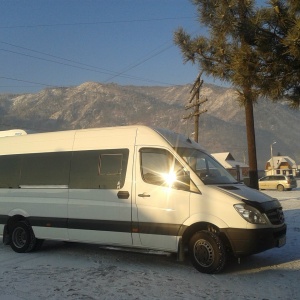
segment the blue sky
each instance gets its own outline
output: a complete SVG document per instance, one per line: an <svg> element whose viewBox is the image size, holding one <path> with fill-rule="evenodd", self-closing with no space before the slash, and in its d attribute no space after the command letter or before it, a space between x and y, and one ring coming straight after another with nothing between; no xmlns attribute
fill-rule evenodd
<svg viewBox="0 0 300 300"><path fill-rule="evenodd" d="M0 93L13 92L19 93L30 92L36 92L49 86L75 86L87 81L107 83L113 82L124 85L174 85L192 83L195 79L199 71L197 65L184 64L180 51L173 43L173 34L176 29L181 26L189 33L202 33L196 18L196 10L189 0L34 0L11 0L9 1L0 1ZM205 82L214 83L213 79L205 79Z"/></svg>

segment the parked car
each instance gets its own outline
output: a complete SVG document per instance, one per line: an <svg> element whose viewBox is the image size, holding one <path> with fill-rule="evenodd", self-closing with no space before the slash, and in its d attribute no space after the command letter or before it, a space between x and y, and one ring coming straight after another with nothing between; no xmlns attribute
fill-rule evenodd
<svg viewBox="0 0 300 300"><path fill-rule="evenodd" d="M260 190L265 189L277 189L278 191L291 190L297 187L297 182L294 176L292 175L271 175L269 176L265 176L259 179L259 188Z"/></svg>

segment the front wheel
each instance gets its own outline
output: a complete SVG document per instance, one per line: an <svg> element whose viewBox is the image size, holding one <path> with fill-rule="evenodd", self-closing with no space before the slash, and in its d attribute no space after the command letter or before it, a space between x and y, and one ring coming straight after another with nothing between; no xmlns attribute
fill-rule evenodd
<svg viewBox="0 0 300 300"><path fill-rule="evenodd" d="M221 240L217 235L211 232L207 231L202 231L194 234L191 239L189 243L189 253L191 261L195 268L199 271L203 273L208 273L208 274L220 272L223 268L225 264L226 260L226 254L225 249Z"/></svg>
<svg viewBox="0 0 300 300"><path fill-rule="evenodd" d="M11 236L11 240L10 244L12 249L16 252L20 253L29 252L33 250L36 244L36 239L32 229L29 223L25 221L20 221L15 223L12 227L10 232Z"/></svg>

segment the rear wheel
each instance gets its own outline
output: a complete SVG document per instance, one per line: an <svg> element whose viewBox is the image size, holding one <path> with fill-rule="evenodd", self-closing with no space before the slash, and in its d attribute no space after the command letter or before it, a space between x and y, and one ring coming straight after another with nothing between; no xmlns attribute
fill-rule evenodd
<svg viewBox="0 0 300 300"><path fill-rule="evenodd" d="M277 186L277 190L280 191L284 191L284 186L280 184L280 185Z"/></svg>
<svg viewBox="0 0 300 300"><path fill-rule="evenodd" d="M10 240L11 240L10 244L12 249L16 252L20 253L29 252L34 249L34 248L36 244L36 239L32 229L29 223L25 221L17 221L12 227L10 231L10 236L11 234Z"/></svg>
<svg viewBox="0 0 300 300"><path fill-rule="evenodd" d="M191 261L195 268L199 271L203 273L216 273L220 272L223 268L225 264L226 260L226 254L225 249L221 240L215 233L207 231L202 231L194 234L191 239L189 243L189 252Z"/></svg>

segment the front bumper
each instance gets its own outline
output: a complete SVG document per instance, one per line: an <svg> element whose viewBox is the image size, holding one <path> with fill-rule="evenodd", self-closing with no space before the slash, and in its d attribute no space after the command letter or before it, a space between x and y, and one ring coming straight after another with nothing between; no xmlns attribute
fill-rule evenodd
<svg viewBox="0 0 300 300"><path fill-rule="evenodd" d="M222 230L222 233L224 233L229 241L230 242L233 253L236 257L246 256L257 253L276 247L280 247L285 244L286 236L286 226L284 223L282 226L274 229L270 228L264 229L243 229L227 228Z"/></svg>

